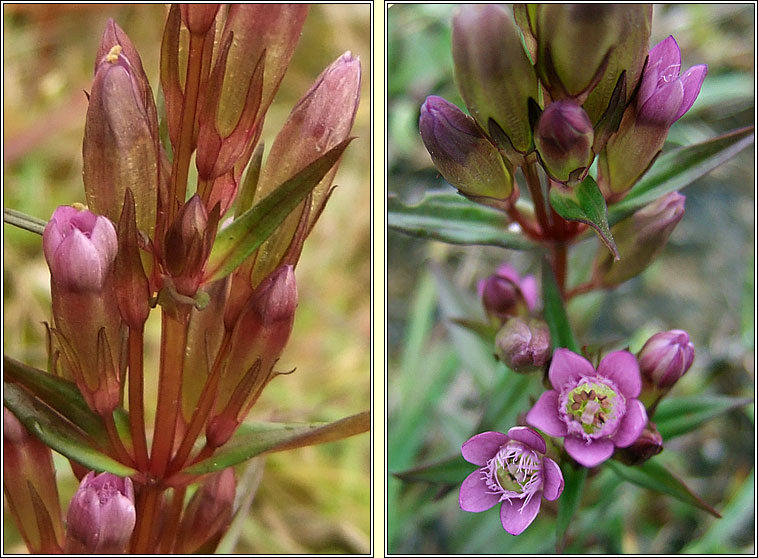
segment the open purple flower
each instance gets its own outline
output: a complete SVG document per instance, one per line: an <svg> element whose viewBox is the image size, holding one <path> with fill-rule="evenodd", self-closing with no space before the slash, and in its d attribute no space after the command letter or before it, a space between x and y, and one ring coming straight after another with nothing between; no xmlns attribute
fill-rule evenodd
<svg viewBox="0 0 758 558"><path fill-rule="evenodd" d="M479 512L487 510L500 502L500 517L503 528L512 535L519 535L531 524L539 511L542 497L552 501L560 496L564 487L563 475L556 462L545 456L546 446L542 437L531 428L521 426L511 428L507 434L492 431L477 434L462 445L462 455L468 461L480 467L465 479L460 489L459 504L462 511Z"/></svg>
<svg viewBox="0 0 758 558"><path fill-rule="evenodd" d="M565 437L564 448L569 455L584 467L593 467L610 458L616 447L628 447L638 438L647 422L647 414L644 406L637 398L641 389L641 379L636 357L627 351L619 351L608 354L600 363L596 371L587 359L569 350L563 348L555 350L549 371L549 378L554 389L543 393L527 415L526 422L552 436Z"/></svg>
<svg viewBox="0 0 758 558"><path fill-rule="evenodd" d="M672 35L657 44L650 52L648 60L641 82L637 100L638 120L669 126L683 115L691 108L699 93L707 72L707 65L702 64L694 66L681 75L681 51Z"/></svg>

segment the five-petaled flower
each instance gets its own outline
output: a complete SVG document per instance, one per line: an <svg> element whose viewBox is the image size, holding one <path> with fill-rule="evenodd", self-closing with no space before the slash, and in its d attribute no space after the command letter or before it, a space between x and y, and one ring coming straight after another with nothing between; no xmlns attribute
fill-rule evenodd
<svg viewBox="0 0 758 558"><path fill-rule="evenodd" d="M565 348L555 350L549 371L549 377L553 389L543 393L526 417L526 422L551 436L565 437L564 448L569 455L584 467L593 467L610 458L616 447L628 447L638 438L647 422L647 414L644 405L637 399L641 389L641 379L636 357L627 351L619 351L608 354L600 363L596 371L587 359Z"/></svg>
<svg viewBox="0 0 758 558"><path fill-rule="evenodd" d="M510 429L507 434L496 432L486 432L477 434L462 445L462 455L468 461L480 467L465 479L460 489L459 504L462 510L473 512L485 511L500 502L500 517L503 528L512 535L517 535L524 531L533 521L540 509L542 496L551 501L556 500L562 493L564 486L563 474L556 462L545 456L546 445L542 437L530 427L518 426Z"/></svg>

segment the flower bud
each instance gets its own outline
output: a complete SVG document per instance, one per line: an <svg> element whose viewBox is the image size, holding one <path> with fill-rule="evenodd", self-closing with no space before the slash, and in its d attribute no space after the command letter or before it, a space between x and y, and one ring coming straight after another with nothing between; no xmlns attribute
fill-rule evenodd
<svg viewBox="0 0 758 558"><path fill-rule="evenodd" d="M598 172L598 183L606 197L615 200L620 199L648 169L661 150L671 125L690 109L698 95L707 72L707 65L696 65L680 76L681 54L674 37L670 36L650 50L647 64L641 78L636 100L626 109L617 133L610 138L599 159Z"/></svg>
<svg viewBox="0 0 758 558"><path fill-rule="evenodd" d="M195 194L179 211L174 221L167 231L164 248L166 268L171 275L175 283L176 289L182 295L193 297L199 287L215 233L215 225L218 219L218 211L214 212L212 222L199 195Z"/></svg>
<svg viewBox="0 0 758 558"><path fill-rule="evenodd" d="M680 330L669 330L671 331L659 332L648 339L638 354L638 360L642 377L649 384L658 389L667 389L674 385L680 377L688 371L692 364L694 357L694 347L686 331Z"/></svg>
<svg viewBox="0 0 758 558"><path fill-rule="evenodd" d="M127 36L113 21L109 20L98 51L95 77L89 97L83 148L83 176L88 205L95 212L106 216L115 222L119 219L126 189L130 187L135 197L137 227L151 237L155 226L159 180L160 145L156 109L151 90L137 53Z"/></svg>
<svg viewBox="0 0 758 558"><path fill-rule="evenodd" d="M506 11L498 5L469 5L462 7L453 19L452 39L456 81L469 112L481 128L500 143L503 134L508 145L498 145L504 149L515 149L523 153L530 149L532 142L531 128L529 120L528 98L538 99L537 77L521 42L519 31Z"/></svg>
<svg viewBox="0 0 758 558"><path fill-rule="evenodd" d="M546 323L537 319L524 319L520 317L514 317L509 319L497 334L495 341L496 356L511 369L517 372L529 372L544 365L550 357L551 341L550 332Z"/></svg>
<svg viewBox="0 0 758 558"><path fill-rule="evenodd" d="M513 177L498 150L481 133L472 119L451 103L440 97L431 96L422 104L419 122L419 129L425 145L431 156L435 166L447 181L454 186L464 195L473 199L482 198L504 201L510 198L513 192Z"/></svg>
<svg viewBox="0 0 758 558"><path fill-rule="evenodd" d="M538 296L536 282L533 276L526 276L522 279L516 271L505 263L497 269L496 273L479 282L477 288L487 315L502 322L506 321L509 317L526 313L536 307Z"/></svg>
<svg viewBox="0 0 758 558"><path fill-rule="evenodd" d="M614 261L612 256L607 250L599 249L595 265L595 277L603 287L613 287L641 273L662 251L670 235L683 216L684 210L685 196L676 192L671 192L639 210L611 228L611 232L616 241L621 260Z"/></svg>
<svg viewBox="0 0 758 558"><path fill-rule="evenodd" d="M29 433L12 412L4 407L3 454L4 489L9 511L30 552L34 554L52 554L61 552L63 539L63 526L51 450L37 438Z"/></svg>
<svg viewBox="0 0 758 558"><path fill-rule="evenodd" d="M291 265L283 265L278 268L256 288L250 301L240 315L232 333L229 355L224 373L220 382L213 418L209 421L206 433L208 442L216 448L227 440L255 402L265 386L276 374L273 369L285 346L292 330L297 302L297 290L294 270Z"/></svg>
<svg viewBox="0 0 758 558"><path fill-rule="evenodd" d="M535 129L535 144L545 169L556 181L575 183L581 181L586 175L594 157L592 150L594 135L592 124L587 114L580 106L569 100L550 103L542 113Z"/></svg>
<svg viewBox="0 0 758 558"><path fill-rule="evenodd" d="M349 137L360 101L361 68L359 58L348 51L341 55L324 70L290 112L287 120L275 139L260 175L255 193L256 204L280 185ZM338 161L312 190L309 207L303 212L307 200L289 215L259 250L252 281L257 284L283 263L282 259L291 243L303 213L308 220L307 229L311 227L323 208L339 165Z"/></svg>
<svg viewBox="0 0 758 558"><path fill-rule="evenodd" d="M637 439L631 446L624 448L617 448L614 457L620 461L628 465L635 466L640 465L661 452L663 449L663 440L654 423L649 422Z"/></svg>
<svg viewBox="0 0 758 558"><path fill-rule="evenodd" d="M136 521L135 500L132 482L128 477L124 478L105 472L95 476L94 471L90 471L82 481L72 500L67 515L66 552L76 554L123 554L126 550Z"/></svg>
<svg viewBox="0 0 758 558"><path fill-rule="evenodd" d="M202 35L206 34L213 24L219 9L219 4L182 4L180 7L182 21L191 33Z"/></svg>
<svg viewBox="0 0 758 558"><path fill-rule="evenodd" d="M206 478L201 487L195 492L183 514L174 552L178 554L200 553L205 554L212 553L219 541L228 528L231 520L236 489L236 485L233 468L227 468Z"/></svg>

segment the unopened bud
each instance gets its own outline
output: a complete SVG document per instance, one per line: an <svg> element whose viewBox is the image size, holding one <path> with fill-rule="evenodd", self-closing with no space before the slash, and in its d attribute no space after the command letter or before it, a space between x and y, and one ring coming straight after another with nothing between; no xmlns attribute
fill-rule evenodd
<svg viewBox="0 0 758 558"><path fill-rule="evenodd" d="M544 365L550 356L551 340L549 329L546 323L537 319L524 319L520 317L515 317L508 320L498 333L495 342L496 356L511 369L517 372L529 372Z"/></svg>
<svg viewBox="0 0 758 558"><path fill-rule="evenodd" d="M180 554L199 553L212 553L220 538L229 526L231 520L236 489L236 485L233 468L227 468L208 477L194 494L183 514L177 539L176 553Z"/></svg>
<svg viewBox="0 0 758 558"><path fill-rule="evenodd" d="M424 143L436 167L445 179L467 197L475 198L485 198L503 201L509 199L513 192L513 177L499 152L491 142L483 137L472 118L466 115L453 104L440 97L431 96L422 104L419 122L419 129Z"/></svg>
<svg viewBox="0 0 758 558"><path fill-rule="evenodd" d="M453 19L452 41L456 80L462 96L470 113L482 129L500 143L500 135L505 134L508 145L499 145L504 149L513 148L523 153L530 149L532 142L531 128L529 120L528 98L538 99L537 77L522 44L519 31L510 16L502 7L495 5L469 5L461 8Z"/></svg>
<svg viewBox="0 0 758 558"><path fill-rule="evenodd" d="M478 291L487 315L502 322L513 316L526 313L536 307L538 295L536 282L533 276L526 276L522 279L515 270L506 264L498 268L497 272L482 280L478 284Z"/></svg>
<svg viewBox="0 0 758 558"><path fill-rule="evenodd" d="M621 259L615 262L607 250L599 249L595 269L596 279L605 287L613 287L637 275L647 268L663 249L670 235L683 216L684 212L685 196L675 191L644 207L612 227L611 232L616 241Z"/></svg>
<svg viewBox="0 0 758 558"><path fill-rule="evenodd" d="M186 296L194 296L199 286L215 232L214 227L209 226L209 216L199 195L195 194L180 210L167 232L165 242L165 257L166 267L173 278L178 292Z"/></svg>
<svg viewBox="0 0 758 558"><path fill-rule="evenodd" d="M648 339L638 354L638 360L642 377L646 382L656 388L666 390L675 384L690 368L694 359L694 346L691 342L688 333L682 330L671 330L658 333Z"/></svg>
<svg viewBox="0 0 758 558"><path fill-rule="evenodd" d="M95 476L94 471L90 471L82 481L70 504L67 516L66 552L76 554L123 554L126 550L136 521L135 500L131 478L124 478L105 472Z"/></svg>
<svg viewBox="0 0 758 558"><path fill-rule="evenodd" d="M584 178L594 157L592 150L594 135L592 124L586 112L573 101L564 100L549 104L540 117L535 130L535 144L544 167L553 178L561 182L577 183Z"/></svg>
<svg viewBox="0 0 758 558"><path fill-rule="evenodd" d="M182 4L180 6L182 21L191 33L203 35L208 32L215 20L219 8L219 4Z"/></svg>
<svg viewBox="0 0 758 558"><path fill-rule="evenodd" d="M625 448L618 448L615 453L614 457L625 464L633 466L640 465L661 452L663 449L663 440L654 423L649 422L635 442L630 446Z"/></svg>

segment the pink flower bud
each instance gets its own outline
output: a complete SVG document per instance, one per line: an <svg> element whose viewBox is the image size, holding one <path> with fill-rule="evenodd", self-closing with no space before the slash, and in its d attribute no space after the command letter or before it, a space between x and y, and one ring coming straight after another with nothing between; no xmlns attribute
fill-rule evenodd
<svg viewBox="0 0 758 558"><path fill-rule="evenodd" d="M630 446L626 448L618 448L615 453L614 457L625 464L634 466L640 465L661 452L663 449L663 440L654 423L649 422L635 442Z"/></svg>
<svg viewBox="0 0 758 558"><path fill-rule="evenodd" d="M78 292L101 291L109 273L117 252L117 238L114 226L108 218L96 215L87 210L81 211L71 206L60 206L54 212L43 233L43 250L51 272L52 280L59 289Z"/></svg>
<svg viewBox="0 0 758 558"><path fill-rule="evenodd" d="M686 331L680 330L671 330L658 333L648 339L638 354L638 359L641 373L644 380L659 389L669 389L682 376L688 371L692 364L694 357L694 347Z"/></svg>
<svg viewBox="0 0 758 558"><path fill-rule="evenodd" d="M540 117L535 130L535 144L544 167L553 178L561 182L579 182L584 178L594 157L592 146L594 138L594 131L589 117L581 107L572 101L564 100L549 104Z"/></svg>
<svg viewBox="0 0 758 558"><path fill-rule="evenodd" d="M173 278L178 292L189 297L194 296L199 286L215 233L215 225L218 219L218 212L213 213L214 224L209 225L209 216L199 195L195 194L180 210L167 232L164 247L166 268Z"/></svg>
<svg viewBox="0 0 758 558"><path fill-rule="evenodd" d="M183 514L177 539L177 545L174 550L177 554L201 553L212 553L221 536L225 533L229 526L231 520L236 489L236 484L233 468L227 468L208 477L194 494Z"/></svg>
<svg viewBox="0 0 758 558"><path fill-rule="evenodd" d="M485 198L496 200L508 200L514 191L513 177L496 147L482 135L472 118L466 115L456 106L440 97L431 96L422 104L419 122L419 129L424 143L436 167L446 180L466 196L474 199Z"/></svg>
<svg viewBox="0 0 758 558"><path fill-rule="evenodd" d="M106 472L96 475L91 470L82 481L70 504L67 516L67 534L66 553L109 554L125 553L136 521L135 498L131 478L122 478Z"/></svg>
<svg viewBox="0 0 758 558"><path fill-rule="evenodd" d="M192 34L206 34L214 22L219 8L219 4L182 4L180 7L182 21Z"/></svg>
<svg viewBox="0 0 758 558"><path fill-rule="evenodd" d="M517 316L508 320L498 333L495 342L496 356L511 369L517 372L529 372L544 365L551 355L551 340L549 328L543 321L536 319L524 319Z"/></svg>
<svg viewBox="0 0 758 558"><path fill-rule="evenodd" d="M508 265L504 264L498 268L497 272L482 280L478 284L478 289L486 314L503 322L512 316L526 313L536 307L538 295L536 282L533 276L520 277L516 271Z"/></svg>

